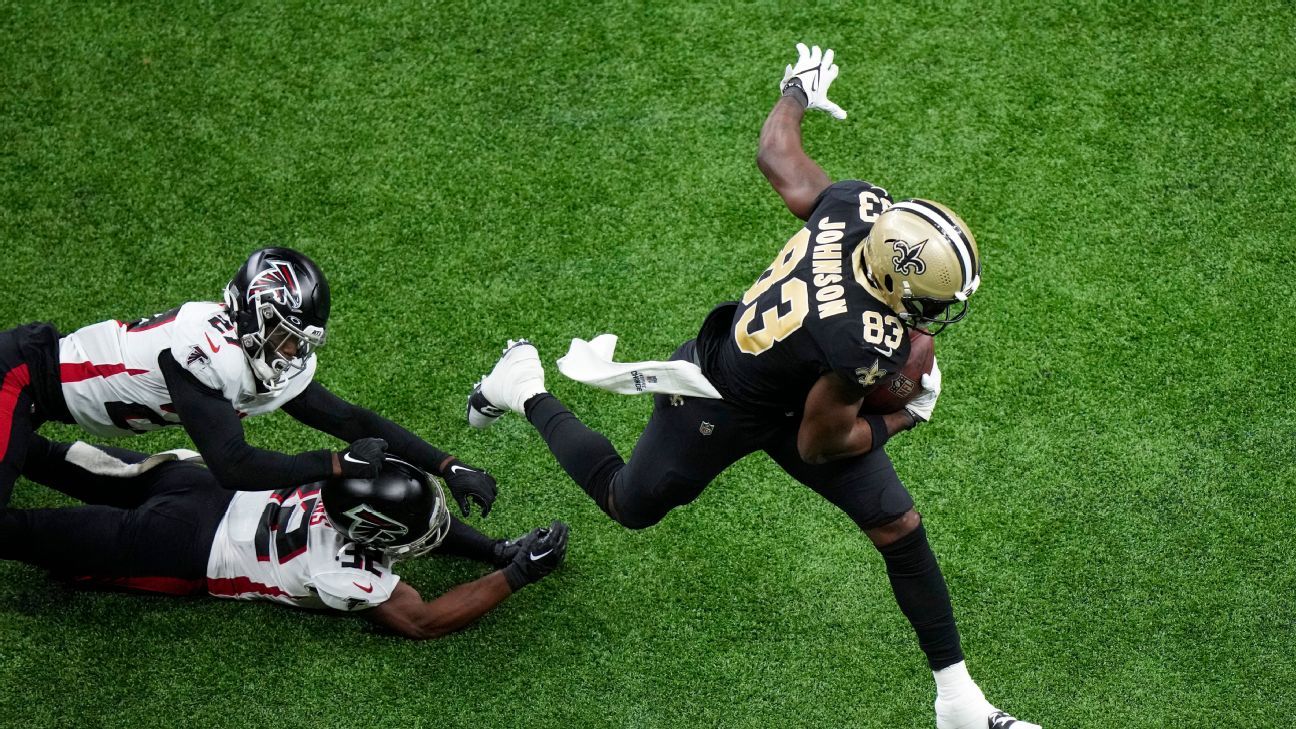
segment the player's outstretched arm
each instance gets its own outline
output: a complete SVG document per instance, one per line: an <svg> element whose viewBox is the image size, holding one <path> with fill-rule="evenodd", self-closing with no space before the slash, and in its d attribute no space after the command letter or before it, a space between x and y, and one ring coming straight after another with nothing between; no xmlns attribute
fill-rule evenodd
<svg viewBox="0 0 1296 729"><path fill-rule="evenodd" d="M477 620L522 587L544 578L560 565L565 558L569 531L566 524L555 522L548 527L536 529L514 542L516 550L510 563L503 568L472 582L460 585L430 602L424 602L416 590L403 582L399 584L390 599L365 613L370 620L408 638L422 640L437 638L458 630Z"/></svg>
<svg viewBox="0 0 1296 729"><path fill-rule="evenodd" d="M404 637L419 640L438 638L463 628L475 621L513 594L501 570L471 582L460 585L431 601L425 603L416 590L404 582L399 583L390 599L378 606L363 613L368 619Z"/></svg>
<svg viewBox="0 0 1296 729"><path fill-rule="evenodd" d="M346 401L317 382L312 382L302 393L284 405L283 410L302 423L350 443L363 438L379 438L386 442L388 451L407 460L424 470L442 477L465 516L470 512L470 503L476 503L483 516L487 516L497 493L496 481L489 473L464 463L457 458L436 448L400 425L368 409Z"/></svg>
<svg viewBox="0 0 1296 729"><path fill-rule="evenodd" d="M229 401L219 392L201 383L175 360L170 351L163 351L159 357L159 364L175 408L186 431L203 457L204 461L223 487L235 490L266 490L299 485L334 476L335 458L330 450L320 450L291 455L255 448L246 442L242 425Z"/></svg>
<svg viewBox="0 0 1296 729"><path fill-rule="evenodd" d="M834 372L829 372L818 380L807 396L804 413L797 440L799 454L806 463L818 464L862 454L881 446L892 434L915 427L916 418L907 411L883 415L858 417L864 394L856 387Z"/></svg>
<svg viewBox="0 0 1296 729"><path fill-rule="evenodd" d="M757 160L758 166L776 192L782 197L789 210L800 219L807 220L818 196L832 181L822 167L805 153L802 143L801 123L807 108L823 109L837 118L845 118L846 112L827 99L827 90L839 70L833 62L834 52L830 49L822 53L817 45L811 49L799 43L797 63L788 66L780 86L781 97L769 114L761 130Z"/></svg>

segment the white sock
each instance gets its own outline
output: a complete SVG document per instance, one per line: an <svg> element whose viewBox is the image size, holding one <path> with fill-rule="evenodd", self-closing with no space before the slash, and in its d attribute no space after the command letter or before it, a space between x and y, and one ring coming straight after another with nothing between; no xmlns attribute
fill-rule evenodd
<svg viewBox="0 0 1296 729"><path fill-rule="evenodd" d="M938 671L932 671L937 687L938 698L948 702L970 698L983 698L982 692L977 685L971 678L964 660Z"/></svg>

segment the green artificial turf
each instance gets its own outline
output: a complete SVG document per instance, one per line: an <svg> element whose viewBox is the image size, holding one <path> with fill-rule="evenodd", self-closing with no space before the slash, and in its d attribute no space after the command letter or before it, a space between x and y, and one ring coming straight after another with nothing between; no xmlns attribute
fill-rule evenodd
<svg viewBox="0 0 1296 729"><path fill-rule="evenodd" d="M936 341L946 386L934 422L887 445L919 506L950 586L972 672L994 703L1048 727L1286 726L1296 707L1296 405L1290 349L1296 261L1296 12L1287 2L610 3L485 1L472 3L2 3L0 14L0 328L45 319L65 330L215 297L249 250L276 243L305 249L333 282L334 316L318 379L498 476L501 497L479 528L504 537L559 517L573 525L568 564L461 634L423 645L375 633L361 622L262 605L75 592L27 565L0 564L0 719L5 726L931 727L932 681L874 550L845 517L758 455L727 471L696 502L643 533L617 528L562 474L531 427L513 415L485 433L463 425L463 395L509 337L530 336L551 364L573 336L619 333L622 359L662 358L694 332L710 305L743 292L798 226L754 166L756 136L798 39L834 47L842 71L830 94L851 116L806 118L806 147L835 179L856 177L953 206L972 226L985 261L971 317ZM650 403L582 388L550 369L550 388L628 454ZM289 452L336 444L282 414L246 422L250 441ZM410 563L401 574L429 596L483 572L467 561ZM67 504L66 498L23 480L12 502L23 507ZM139 450L181 446L185 435L176 429L131 440ZM47 436L72 439L76 429L46 426Z"/></svg>

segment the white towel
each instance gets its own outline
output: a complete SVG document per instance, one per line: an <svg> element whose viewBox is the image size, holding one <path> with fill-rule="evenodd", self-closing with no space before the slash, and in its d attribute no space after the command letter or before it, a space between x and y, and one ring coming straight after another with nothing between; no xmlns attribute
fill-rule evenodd
<svg viewBox="0 0 1296 729"><path fill-rule="evenodd" d="M651 361L620 363L611 361L618 339L614 334L602 334L589 341L577 338L572 340L568 353L557 361L560 372L569 378L588 385L620 394L663 393L717 399L723 399L697 365L688 361Z"/></svg>
<svg viewBox="0 0 1296 729"><path fill-rule="evenodd" d="M80 467L96 475L120 478L128 478L137 476L163 463L178 460L201 463L201 455L195 451L184 449L177 449L154 454L140 462L131 464L121 460L109 453L82 441L76 441L69 448L65 458L67 462Z"/></svg>

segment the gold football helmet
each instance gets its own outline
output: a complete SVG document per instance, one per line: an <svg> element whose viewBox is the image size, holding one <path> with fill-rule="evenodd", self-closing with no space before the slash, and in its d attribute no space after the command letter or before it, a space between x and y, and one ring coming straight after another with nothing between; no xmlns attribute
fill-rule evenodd
<svg viewBox="0 0 1296 729"><path fill-rule="evenodd" d="M875 296L887 304L909 326L923 328L933 334L964 317L968 310L968 298L979 288L981 267L975 240L964 222L947 207L927 200L909 199L892 205L879 215L865 240L856 248L854 264L856 279Z"/></svg>

